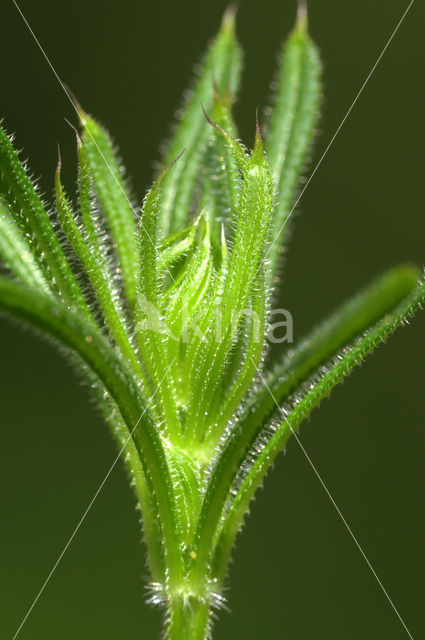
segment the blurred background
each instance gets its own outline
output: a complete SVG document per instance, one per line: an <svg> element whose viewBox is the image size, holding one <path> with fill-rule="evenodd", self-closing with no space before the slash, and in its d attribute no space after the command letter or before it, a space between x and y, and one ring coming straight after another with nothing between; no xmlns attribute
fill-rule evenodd
<svg viewBox="0 0 425 640"><path fill-rule="evenodd" d="M424 7L416 1L300 202L282 289L282 305L293 313L296 340L327 313L388 266L405 261L424 264L424 134L423 41ZM424 475L424 418L425 312L394 337L323 404L301 431L301 440L415 639L425 635L423 599L425 559ZM1 458L0 637L11 638L115 457L115 445L69 365L48 344L3 318L0 322ZM343 640L399 640L408 637L296 442L291 442L258 496L236 550L229 580L229 613L223 611L215 628L215 640L274 638ZM71 87L84 107L108 127L118 143L139 199L151 181L153 164L195 63L219 25L226 2L156 1L108 3L99 0L66 2L20 0L20 6L62 80ZM20 640L55 639L149 640L158 637L160 613L144 605L145 561L133 499L122 467L117 465L20 633ZM0 113L27 158L47 197L51 195L59 141L70 188L75 178L74 134L63 118L77 122L72 108L11 0L2 2L0 56L2 71ZM314 157L317 162L406 8L407 0L321 2L310 2L310 29L323 57L325 101ZM243 140L252 143L256 106L266 106L277 53L295 18L295 0L240 1L237 32L246 52L244 80L236 114Z"/></svg>

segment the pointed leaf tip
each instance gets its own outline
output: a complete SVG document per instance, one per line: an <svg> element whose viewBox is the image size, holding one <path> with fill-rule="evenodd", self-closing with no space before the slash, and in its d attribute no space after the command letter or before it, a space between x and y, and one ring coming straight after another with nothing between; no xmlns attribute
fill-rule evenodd
<svg viewBox="0 0 425 640"><path fill-rule="evenodd" d="M307 0L298 0L297 21L297 27L300 28L304 28L307 26L308 18L308 13Z"/></svg>
<svg viewBox="0 0 425 640"><path fill-rule="evenodd" d="M64 118L65 122L71 127L74 132L76 136L77 150L80 150L82 147L82 141L77 128L66 118Z"/></svg>
<svg viewBox="0 0 425 640"><path fill-rule="evenodd" d="M231 3L227 8L223 15L222 22L222 29L226 29L233 30L235 26L235 22L236 16L238 9L238 5L235 3Z"/></svg>
<svg viewBox="0 0 425 640"><path fill-rule="evenodd" d="M261 133L259 119L259 109L257 106L256 111L256 140L259 139L261 140Z"/></svg>
<svg viewBox="0 0 425 640"><path fill-rule="evenodd" d="M253 152L262 154L264 149L263 140L262 140L260 124L259 119L259 110L257 106L256 113L256 125L255 136L254 147Z"/></svg>
<svg viewBox="0 0 425 640"><path fill-rule="evenodd" d="M207 113L203 104L201 104L201 107L204 115L209 124L211 124L213 127L215 123L211 120Z"/></svg>
<svg viewBox="0 0 425 640"><path fill-rule="evenodd" d="M209 117L203 105L201 105L204 115L209 124L222 134L226 135L224 130L213 120Z"/></svg>
<svg viewBox="0 0 425 640"><path fill-rule="evenodd" d="M168 172L179 160L182 157L186 150L186 148L184 148L178 155L175 159L171 161L168 165L163 168L156 179L154 183L158 188L163 179Z"/></svg>
<svg viewBox="0 0 425 640"><path fill-rule="evenodd" d="M170 162L162 171L159 177L161 179L168 171L170 169L176 164L186 151L186 148L184 148L178 155L175 159Z"/></svg>
<svg viewBox="0 0 425 640"><path fill-rule="evenodd" d="M84 119L87 115L75 95L72 91L68 86L64 84L64 88L76 111L82 123L83 124Z"/></svg>
<svg viewBox="0 0 425 640"><path fill-rule="evenodd" d="M61 176L62 163L61 152L59 142L57 145L57 154L58 152L57 164L55 172L55 184L56 194L60 193L63 189L62 185Z"/></svg>
<svg viewBox="0 0 425 640"><path fill-rule="evenodd" d="M56 171L56 177L60 176L61 166L62 163L61 156L60 146L58 142L57 147L58 157Z"/></svg>

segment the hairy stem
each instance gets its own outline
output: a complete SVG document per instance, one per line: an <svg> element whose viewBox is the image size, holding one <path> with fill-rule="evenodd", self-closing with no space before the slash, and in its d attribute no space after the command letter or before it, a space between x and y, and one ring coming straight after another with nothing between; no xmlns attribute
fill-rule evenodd
<svg viewBox="0 0 425 640"><path fill-rule="evenodd" d="M205 597L196 597L181 593L178 597L171 601L169 609L169 624L167 632L167 640L207 640L210 636L210 622L211 614L209 597L205 593Z"/></svg>

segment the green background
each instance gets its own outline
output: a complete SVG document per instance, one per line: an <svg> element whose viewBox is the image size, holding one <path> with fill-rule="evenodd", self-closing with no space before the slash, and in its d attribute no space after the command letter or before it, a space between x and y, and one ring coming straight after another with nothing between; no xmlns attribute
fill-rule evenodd
<svg viewBox="0 0 425 640"><path fill-rule="evenodd" d="M341 301L385 268L401 261L424 262L424 134L423 42L424 6L417 0L305 193L299 207L282 290L282 304L293 313L296 339ZM416 640L424 636L424 414L425 312L399 333L326 402L300 432L303 443ZM32 334L2 319L0 337L1 417L0 638L11 638L115 457L115 446L73 371L55 351ZM229 613L223 612L215 629L215 640L274 638L359 640L401 640L408 637L296 442L291 442L258 496L230 569ZM112 130L140 198L151 180L153 163L193 66L217 28L226 2L154 1L108 3L100 0L65 2L21 0L21 7L60 75L84 106ZM143 604L145 567L133 499L121 466L117 465L19 635L22 640L149 639L158 637L160 614ZM50 197L57 154L56 143L60 141L68 186L74 182L74 137L64 118L77 122L71 106L11 1L4 0L0 8L1 114L29 159L46 195ZM373 0L311 2L311 31L323 54L325 95L324 112L313 158L317 162L408 4L406 0ZM244 141L252 143L256 105L265 106L278 48L294 21L295 1L263 0L239 3L238 33L246 52L246 72L236 113Z"/></svg>

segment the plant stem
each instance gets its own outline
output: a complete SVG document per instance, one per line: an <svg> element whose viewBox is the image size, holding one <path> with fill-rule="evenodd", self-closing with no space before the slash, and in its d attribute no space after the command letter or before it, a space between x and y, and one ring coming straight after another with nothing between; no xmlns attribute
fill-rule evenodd
<svg viewBox="0 0 425 640"><path fill-rule="evenodd" d="M210 630L211 604L209 595L204 598L186 595L187 594L179 594L179 596L172 600L169 607L169 623L166 636L167 640L207 640L210 636Z"/></svg>

